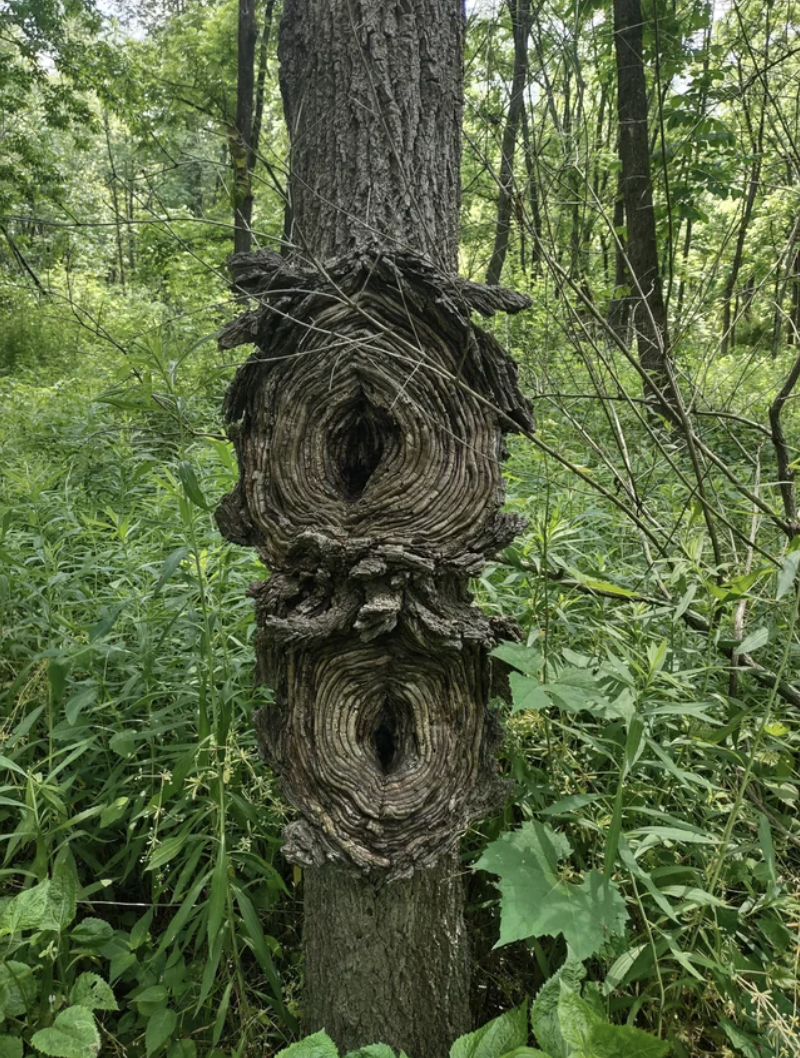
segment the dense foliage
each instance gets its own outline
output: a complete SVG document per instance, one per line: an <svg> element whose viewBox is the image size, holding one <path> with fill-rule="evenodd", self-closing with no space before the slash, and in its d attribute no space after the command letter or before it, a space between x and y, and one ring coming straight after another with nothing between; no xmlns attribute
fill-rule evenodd
<svg viewBox="0 0 800 1058"><path fill-rule="evenodd" d="M618 172L611 4L547 1L530 18L525 94L513 165L510 235L502 282L532 294L534 308L501 326L537 408L537 435L514 441L507 467L510 506L528 517L528 531L474 585L482 606L517 620L525 641L496 648L510 669L501 769L517 782L502 813L470 831L462 847L474 944L474 1006L485 1035L454 1045L453 1058L523 1055L732 1055L769 1058L799 1053L800 960L798 530L787 485L800 465L800 417L791 383L800 339L799 13L793 0L643 5L656 217L673 361L687 420L670 426L646 409L629 326L615 309L631 295L618 270L626 230L615 217ZM7 0L0 20L0 1055L244 1056L258 1053L335 1056L330 1040L298 1045L302 873L280 859L283 807L273 778L256 757L251 715L270 693L252 685L252 614L246 586L261 573L251 554L222 541L209 513L236 477L231 449L220 428L219 403L234 366L216 352L216 331L235 311L223 269L232 241L231 127L236 107L236 5L227 0L118 4L115 20L81 0ZM496 233L500 154L515 54L508 6L474 2L469 7L462 272L483 280ZM280 245L286 153L273 34L263 37L263 122L253 177L255 242ZM261 33L280 10L259 5Z"/></svg>

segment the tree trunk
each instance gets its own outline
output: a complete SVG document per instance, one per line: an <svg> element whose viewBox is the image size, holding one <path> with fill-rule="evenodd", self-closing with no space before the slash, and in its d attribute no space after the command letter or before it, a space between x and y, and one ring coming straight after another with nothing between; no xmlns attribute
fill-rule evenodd
<svg viewBox="0 0 800 1058"><path fill-rule="evenodd" d="M239 370L225 402L239 463L240 483L218 508L217 521L228 539L256 548L273 575L250 590L256 601L258 678L275 690L275 704L257 714L258 741L298 816L286 829L284 855L305 869L306 1029L327 1029L342 1051L380 1041L420 1058L441 1058L469 1025L467 944L457 857L459 834L502 796L495 765L496 721L487 705L494 690L490 646L515 631L472 606L467 581L520 529L519 519L501 512L503 433L514 426L532 429L529 407L517 388L515 367L493 338L472 325L470 312L519 311L528 300L457 278L463 13L459 0L285 0L279 38L282 95L290 136L290 259L266 252L231 257L237 290L258 299L259 307L228 326L220 339L223 349L255 341L258 350Z"/></svg>
<svg viewBox="0 0 800 1058"><path fill-rule="evenodd" d="M514 46L514 63L510 99L502 141L497 214L494 245L487 271L486 281L490 286L499 284L503 266L507 253L511 227L511 216L514 191L514 161L518 131L524 107L524 95L528 79L528 40L531 24L530 0L507 0L511 15Z"/></svg>
<svg viewBox="0 0 800 1058"><path fill-rule="evenodd" d="M649 379L645 384L645 397L655 407L667 412L672 396L667 360L669 352L666 314L660 273L650 165L647 92L643 60L643 20L641 0L614 0L614 29L618 87L619 150L621 165L621 187L626 219L626 252L631 274L633 321L638 346L639 362Z"/></svg>
<svg viewBox="0 0 800 1058"><path fill-rule="evenodd" d="M415 873L410 879L383 886L334 865L308 872L305 884L306 1023L310 1030L326 1029L344 1053L380 1036L410 1055L445 1056L450 1042L469 1029L467 994L469 975L468 949L462 912L463 900L458 857L451 855L429 870ZM340 978L347 980L347 988L333 989L330 984Z"/></svg>
<svg viewBox="0 0 800 1058"><path fill-rule="evenodd" d="M255 0L239 0L238 15L238 53L236 126L231 131L229 139L233 178L234 234L234 252L247 252L250 248L253 198L251 173L252 167L251 141L253 128L253 114L255 79L255 47L258 34L255 19Z"/></svg>

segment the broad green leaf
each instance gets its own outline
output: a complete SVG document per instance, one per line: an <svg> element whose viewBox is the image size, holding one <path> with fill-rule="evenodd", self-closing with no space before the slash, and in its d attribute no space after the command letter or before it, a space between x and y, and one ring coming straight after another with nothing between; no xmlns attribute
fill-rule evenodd
<svg viewBox="0 0 800 1058"><path fill-rule="evenodd" d="M596 678L586 669L575 667L565 667L554 679L542 687L564 711L576 713L584 709L605 719L612 705L600 687Z"/></svg>
<svg viewBox="0 0 800 1058"><path fill-rule="evenodd" d="M541 652L534 647L512 642L502 642L491 651L491 656L499 658L521 672L529 676L537 676L540 670L543 660Z"/></svg>
<svg viewBox="0 0 800 1058"><path fill-rule="evenodd" d="M22 1058L23 1052L23 1042L21 1038L4 1034L0 1036L0 1058Z"/></svg>
<svg viewBox="0 0 800 1058"><path fill-rule="evenodd" d="M541 1050L526 1046L517 1048L501 1057L504 1058L550 1058L552 1057Z"/></svg>
<svg viewBox="0 0 800 1058"><path fill-rule="evenodd" d="M392 1048L384 1044L379 1043L366 1046L354 1051L348 1053L344 1058L395 1058L395 1053Z"/></svg>
<svg viewBox="0 0 800 1058"><path fill-rule="evenodd" d="M0 965L0 1015L16 1017L21 1017L36 1003L39 989L38 979L34 975L31 967L24 963L13 960L1 960Z"/></svg>
<svg viewBox="0 0 800 1058"><path fill-rule="evenodd" d="M576 1052L575 1058L664 1058L670 1051L669 1044L648 1033L628 1025L612 1025L601 1022L594 1024L590 1030L588 1050Z"/></svg>
<svg viewBox="0 0 800 1058"><path fill-rule="evenodd" d="M234 982L230 978L223 993L215 1019L212 1032L212 1046L216 1046L222 1034L229 1007L231 990Z"/></svg>
<svg viewBox="0 0 800 1058"><path fill-rule="evenodd" d="M123 757L128 758L134 755L135 749L135 742L131 734L125 731L120 731L113 735L109 741L109 747L116 753Z"/></svg>
<svg viewBox="0 0 800 1058"><path fill-rule="evenodd" d="M538 710L550 707L552 703L538 679L515 672L509 674L509 683L512 693L512 712L527 710Z"/></svg>
<svg viewBox="0 0 800 1058"><path fill-rule="evenodd" d="M489 845L475 867L498 875L501 894L501 925L498 946L531 937L563 935L576 959L582 961L598 951L609 937L622 934L627 916L624 901L614 883L592 869L581 884L566 882L559 876L558 861L572 853L568 841L545 824L528 822L517 830L504 834Z"/></svg>
<svg viewBox="0 0 800 1058"><path fill-rule="evenodd" d="M800 568L800 549L793 551L786 555L778 574L776 598L779 600L785 596L791 589Z"/></svg>
<svg viewBox="0 0 800 1058"><path fill-rule="evenodd" d="M139 1006L165 1003L168 997L168 992L165 986L161 984L155 984L147 987L133 997L133 1001Z"/></svg>
<svg viewBox="0 0 800 1058"><path fill-rule="evenodd" d="M31 1042L36 1049L54 1058L95 1058L100 1049L100 1038L93 1014L86 1007L78 1005L69 1007L58 1014L52 1026L38 1031L31 1037Z"/></svg>
<svg viewBox="0 0 800 1058"><path fill-rule="evenodd" d="M450 1058L500 1058L508 1052L527 1044L528 1030L527 1001L520 1006L490 1021L474 1032L460 1037L452 1046L449 1053Z"/></svg>
<svg viewBox="0 0 800 1058"><path fill-rule="evenodd" d="M64 930L69 926L75 917L77 909L78 880L74 865L71 860L63 859L56 863L47 896L48 914L58 930Z"/></svg>
<svg viewBox="0 0 800 1058"><path fill-rule="evenodd" d="M554 975L547 980L538 993L531 1006L531 1027L538 1044L545 1049L554 1058L567 1058L568 1049L560 1028L558 1006L562 985L578 992L586 973L583 965L570 951L565 962Z"/></svg>
<svg viewBox="0 0 800 1058"><path fill-rule="evenodd" d="M278 1053L277 1058L338 1058L338 1051L334 1043L324 1031L320 1031L293 1044Z"/></svg>
<svg viewBox="0 0 800 1058"><path fill-rule="evenodd" d="M156 1053L168 1042L177 1024L177 1016L174 1011L167 1008L160 1008L149 1016L145 1033L145 1041L147 1058Z"/></svg>
<svg viewBox="0 0 800 1058"><path fill-rule="evenodd" d="M108 983L96 973L84 972L77 979L70 992L70 1003L74 1005L80 1005L92 1010L113 1011L119 1009L113 992Z"/></svg>
<svg viewBox="0 0 800 1058"><path fill-rule="evenodd" d="M558 1005L559 1023L563 1038L567 1045L570 1058L591 1058L590 1041L593 1027L600 1022L600 1018L584 999L576 992L561 981Z"/></svg>
<svg viewBox="0 0 800 1058"><path fill-rule="evenodd" d="M130 931L129 942L129 946L132 951L138 949L147 938L153 919L154 913L154 909L151 907L139 918Z"/></svg>
<svg viewBox="0 0 800 1058"><path fill-rule="evenodd" d="M73 928L70 934L71 939L77 944L88 947L100 947L108 942L114 935L113 929L109 923L100 919L91 917L82 920Z"/></svg>
<svg viewBox="0 0 800 1058"><path fill-rule="evenodd" d="M48 900L51 881L46 880L19 893L6 905L0 918L0 932L6 931L11 932L57 928L51 916Z"/></svg>
<svg viewBox="0 0 800 1058"><path fill-rule="evenodd" d="M734 646L734 653L738 655L752 652L764 645L769 641L769 632L767 628L761 627L747 636L744 640Z"/></svg>

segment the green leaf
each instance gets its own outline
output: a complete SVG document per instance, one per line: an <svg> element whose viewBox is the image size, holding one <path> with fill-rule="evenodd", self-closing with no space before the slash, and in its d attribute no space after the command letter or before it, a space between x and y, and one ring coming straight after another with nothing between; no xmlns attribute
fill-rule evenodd
<svg viewBox="0 0 800 1058"><path fill-rule="evenodd" d="M532 646L526 646L522 644L508 641L500 643L491 652L491 656L496 657L528 676L536 676L540 671L543 659L541 653Z"/></svg>
<svg viewBox="0 0 800 1058"><path fill-rule="evenodd" d="M295 1043L279 1052L276 1058L338 1058L338 1051L334 1043L323 1030Z"/></svg>
<svg viewBox="0 0 800 1058"><path fill-rule="evenodd" d="M0 1036L0 1058L22 1058L23 1050L23 1042L21 1038L4 1034Z"/></svg>
<svg viewBox="0 0 800 1058"><path fill-rule="evenodd" d="M559 1023L563 1038L569 1048L568 1053L576 1058L591 1058L590 1039L593 1026L600 1024L600 1018L584 999L562 981L560 985L560 994L558 1002Z"/></svg>
<svg viewBox="0 0 800 1058"><path fill-rule="evenodd" d="M159 1008L149 1018L145 1033L145 1041L147 1058L160 1050L169 1040L177 1024L177 1017L174 1011L167 1008Z"/></svg>
<svg viewBox="0 0 800 1058"><path fill-rule="evenodd" d="M395 1058L395 1053L392 1048L384 1044L379 1043L370 1045L348 1053L344 1058Z"/></svg>
<svg viewBox="0 0 800 1058"><path fill-rule="evenodd" d="M26 778L27 778L27 772L21 767L9 758L0 754L0 769L12 771Z"/></svg>
<svg viewBox="0 0 800 1058"><path fill-rule="evenodd" d="M206 501L194 471L190 464L185 461L181 461L178 466L178 471L180 480L186 494L190 501L197 506L205 510L211 510L210 506Z"/></svg>
<svg viewBox="0 0 800 1058"><path fill-rule="evenodd" d="M728 1037L733 1046L739 1050L747 1058L761 1058L762 1053L757 1040L739 1028L728 1018L722 1017L719 1023Z"/></svg>
<svg viewBox="0 0 800 1058"><path fill-rule="evenodd" d="M70 992L70 1004L80 1005L92 1010L115 1011L118 1007L113 991L105 980L97 974L89 972L84 972L77 979Z"/></svg>
<svg viewBox="0 0 800 1058"><path fill-rule="evenodd" d="M0 916L0 932L14 932L31 929L37 930L57 928L51 917L48 901L50 881L46 880L19 893L9 901Z"/></svg>
<svg viewBox="0 0 800 1058"><path fill-rule="evenodd" d="M97 695L97 688L94 684L83 687L70 696L65 705L65 715L68 723L71 727L75 724L81 712L96 701Z"/></svg>
<svg viewBox="0 0 800 1058"><path fill-rule="evenodd" d="M188 830L179 835L166 838L163 842L154 849L148 861L146 870L153 870L157 869L174 858L184 845L190 832Z"/></svg>
<svg viewBox="0 0 800 1058"><path fill-rule="evenodd" d="M588 670L575 667L563 668L554 680L542 687L556 702L566 712L575 712L586 710L602 716L611 704L601 690L595 677Z"/></svg>
<svg viewBox="0 0 800 1058"><path fill-rule="evenodd" d="M758 828L759 842L766 862L770 880L774 886L777 882L777 872L774 848L772 840L770 824L767 818L763 813L758 813Z"/></svg>
<svg viewBox="0 0 800 1058"><path fill-rule="evenodd" d="M587 1053L586 1058L665 1058L670 1049L669 1044L648 1033L628 1025L612 1025L601 1023L594 1026L591 1033L591 1050Z"/></svg>
<svg viewBox="0 0 800 1058"><path fill-rule="evenodd" d="M183 560L188 554L188 548L184 546L176 549L165 559L159 576L154 588L154 594L159 592L162 587L172 576L178 568Z"/></svg>
<svg viewBox="0 0 800 1058"><path fill-rule="evenodd" d="M71 860L63 859L56 863L47 896L48 914L59 931L67 928L75 918L77 907L78 880L74 865Z"/></svg>
<svg viewBox="0 0 800 1058"><path fill-rule="evenodd" d="M109 747L116 753L123 757L128 758L134 755L135 749L135 743L131 734L125 731L120 731L113 735L109 741Z"/></svg>
<svg viewBox="0 0 800 1058"><path fill-rule="evenodd" d="M63 698L69 671L69 666L54 658L50 658L48 666L48 677L50 685L52 700L55 705L59 704Z"/></svg>
<svg viewBox="0 0 800 1058"><path fill-rule="evenodd" d="M0 964L0 1016L22 1017L37 1001L38 989L38 982L30 966L24 963L13 960L2 960Z"/></svg>
<svg viewBox="0 0 800 1058"><path fill-rule="evenodd" d="M80 921L71 931L70 936L75 943L88 947L100 947L111 939L114 933L113 929L109 923L97 918L90 917Z"/></svg>
<svg viewBox="0 0 800 1058"><path fill-rule="evenodd" d="M58 1014L52 1026L38 1031L31 1037L31 1042L36 1049L55 1058L95 1058L100 1049L100 1039L93 1013L85 1007L79 1005L69 1007Z"/></svg>
<svg viewBox="0 0 800 1058"><path fill-rule="evenodd" d="M563 981L564 986L578 992L586 973L583 964L569 951L567 959L557 972L546 981L535 998L531 1006L531 1026L537 1041L554 1058L567 1058L567 1045L560 1029L558 1007Z"/></svg>
<svg viewBox="0 0 800 1058"><path fill-rule="evenodd" d="M169 1048L167 1054L167 1058L196 1058L197 1050L195 1041L191 1039L183 1039L174 1042Z"/></svg>
<svg viewBox="0 0 800 1058"><path fill-rule="evenodd" d="M780 600L790 591L800 568L800 549L790 552L785 558L778 574L776 599Z"/></svg>
<svg viewBox="0 0 800 1058"><path fill-rule="evenodd" d="M490 1021L479 1029L456 1040L449 1052L450 1058L500 1058L508 1052L527 1044L528 1034L527 1001L520 1006Z"/></svg>
<svg viewBox="0 0 800 1058"><path fill-rule="evenodd" d="M120 819L124 815L125 809L129 802L129 797L122 796L117 798L110 804L103 807L100 817L100 827L103 828L108 826Z"/></svg>
<svg viewBox="0 0 800 1058"><path fill-rule="evenodd" d="M734 654L738 655L746 653L750 653L764 645L769 641L769 633L768 629L761 627L749 635L742 641L734 646Z"/></svg>
<svg viewBox="0 0 800 1058"><path fill-rule="evenodd" d="M509 675L509 682L512 693L512 713L525 710L539 710L548 707L552 704L541 684L536 678L513 672Z"/></svg>
<svg viewBox="0 0 800 1058"><path fill-rule="evenodd" d="M582 961L598 951L610 936L622 934L627 916L624 901L615 884L595 871L590 871L580 885L563 881L558 872L558 861L572 853L568 841L545 824L527 821L520 829L502 835L488 846L475 867L498 875L501 894L501 925L498 946L531 937L563 935L575 957Z"/></svg>
<svg viewBox="0 0 800 1058"><path fill-rule="evenodd" d="M562 989L558 1007L561 1030L570 1049L569 1058L664 1058L670 1049L668 1044L654 1036L628 1025L618 1026L609 1024L583 999L574 991L562 985Z"/></svg>

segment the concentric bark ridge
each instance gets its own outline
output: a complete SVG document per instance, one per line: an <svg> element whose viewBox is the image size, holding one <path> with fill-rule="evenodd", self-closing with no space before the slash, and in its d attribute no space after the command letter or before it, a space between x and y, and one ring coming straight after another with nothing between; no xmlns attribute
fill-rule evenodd
<svg viewBox="0 0 800 1058"><path fill-rule="evenodd" d="M272 253L238 254L230 260L237 290L257 303L221 333L223 349L253 342L256 350L239 370L227 394L225 412L238 457L240 480L216 512L226 538L256 548L273 575L250 589L256 603L258 678L274 687L276 702L257 717L260 744L300 817L287 830L286 853L300 863L318 865L333 858L396 878L433 863L452 849L462 828L496 801L499 789L493 759L496 729L490 708L491 644L515 631L472 605L467 581L521 530L521 519L502 510L504 433L532 429L531 407L518 389L515 364L495 339L472 323L471 313L517 312L529 303L521 295L443 275L422 257L365 251L328 266L303 272Z"/></svg>

